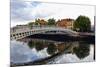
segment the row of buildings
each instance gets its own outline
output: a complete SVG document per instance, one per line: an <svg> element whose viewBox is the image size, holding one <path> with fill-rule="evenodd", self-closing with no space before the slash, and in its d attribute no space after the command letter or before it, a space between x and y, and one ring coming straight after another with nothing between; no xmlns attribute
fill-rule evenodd
<svg viewBox="0 0 100 67"><path fill-rule="evenodd" d="M65 28L72 29L73 27L74 20L72 19L66 18L68 19L63 19L56 21L54 25L52 26L55 26ZM33 24L33 26L37 26L41 25L39 26L48 26L47 23L48 22L43 19L39 19L39 23L38 21L39 25L36 25L34 24L36 23L32 22ZM23 29L28 27L28 23L27 25L17 25L14 27L10 29Z"/></svg>
<svg viewBox="0 0 100 67"><path fill-rule="evenodd" d="M55 26L62 27L63 28L67 28L72 29L73 28L73 24L74 20L69 18L65 19L62 19L55 22ZM39 23L42 27L43 26L47 25L47 21L46 21L43 19L39 19Z"/></svg>

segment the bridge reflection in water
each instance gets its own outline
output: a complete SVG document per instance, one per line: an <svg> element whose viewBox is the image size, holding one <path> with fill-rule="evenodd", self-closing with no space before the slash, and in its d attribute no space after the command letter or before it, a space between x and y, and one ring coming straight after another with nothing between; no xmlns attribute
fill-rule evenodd
<svg viewBox="0 0 100 67"><path fill-rule="evenodd" d="M36 39L27 37L22 39L21 39L15 42L16 44L16 42L20 42L22 46L23 43L23 46L27 46L33 53L31 54L27 53L26 55L24 52L23 50L23 52L19 50L20 46L18 49L14 49L13 48L12 53L11 55L13 55L13 56L11 56L11 64L18 65L18 66L23 65L21 66L26 65L30 65L45 64L49 64L58 63L62 63L77 62L82 62L89 61L93 61L95 60L94 47L94 43L92 43L85 41L63 41L65 42L61 41L46 40L40 39ZM23 57L19 55L20 56L14 55L13 54L13 52L16 53L17 51L17 54L23 53L24 54ZM17 61L20 61L20 59L17 59L20 58L25 60L23 61L28 61L26 62L17 62L16 63L16 59L18 60ZM25 55L27 59L25 59L24 58ZM15 56L17 58L13 58ZM29 52L31 51L26 51ZM30 60L28 59L31 58ZM27 55L28 54L30 55Z"/></svg>

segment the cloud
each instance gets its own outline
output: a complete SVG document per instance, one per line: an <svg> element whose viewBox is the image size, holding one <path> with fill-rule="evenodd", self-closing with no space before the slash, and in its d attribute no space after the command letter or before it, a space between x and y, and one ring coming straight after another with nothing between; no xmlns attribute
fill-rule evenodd
<svg viewBox="0 0 100 67"><path fill-rule="evenodd" d="M37 18L42 18L46 19L53 18L58 19L67 18L71 18L75 19L80 15L84 15L89 17L93 24L94 20L94 16L95 16L94 10L94 6L90 6L76 5L59 4L51 3L47 3L32 1L24 1L20 0L22 1L17 0L19 1L14 1L12 0L11 3L11 19L12 23L11 21L12 26L17 24L21 24L28 23L28 22L33 20Z"/></svg>
<svg viewBox="0 0 100 67"><path fill-rule="evenodd" d="M35 17L31 15L33 14L31 14L33 9L40 3L38 2L24 2L20 1L22 2L17 1L16 3L15 1L13 2L12 0L11 5L11 18L12 22L14 19L16 22L21 21L25 21L30 20L34 18Z"/></svg>
<svg viewBox="0 0 100 67"><path fill-rule="evenodd" d="M20 23L21 24L28 23L26 22L31 21L37 18L44 18L50 16L55 13L52 9L53 8L48 5L48 4L32 1L34 2L30 2L16 1L12 1L11 4L11 26L14 26Z"/></svg>

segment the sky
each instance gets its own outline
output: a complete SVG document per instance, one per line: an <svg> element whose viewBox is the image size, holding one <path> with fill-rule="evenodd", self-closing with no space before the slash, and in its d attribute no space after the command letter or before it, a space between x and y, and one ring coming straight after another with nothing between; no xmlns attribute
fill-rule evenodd
<svg viewBox="0 0 100 67"><path fill-rule="evenodd" d="M38 18L44 19L46 20L50 18L55 18L56 20L61 19L70 18L75 19L79 16L81 15L89 17L91 21L91 24L94 25L95 8L95 6L85 5L81 5L67 4L51 3L42 2L36 1L31 1L15 0L11 0L11 6L10 4L11 8L11 27L22 24L27 24L29 22L33 21Z"/></svg>

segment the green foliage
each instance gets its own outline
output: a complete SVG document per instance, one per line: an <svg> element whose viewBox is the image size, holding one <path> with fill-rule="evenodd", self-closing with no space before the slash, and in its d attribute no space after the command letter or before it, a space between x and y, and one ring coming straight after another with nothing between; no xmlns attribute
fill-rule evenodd
<svg viewBox="0 0 100 67"><path fill-rule="evenodd" d="M39 25L40 19L35 19L35 23L33 24L38 25Z"/></svg>
<svg viewBox="0 0 100 67"><path fill-rule="evenodd" d="M90 45L85 43L86 42L79 42L80 45L78 46L80 47L74 48L74 52L79 59L82 59L88 56L90 51L89 46L90 48Z"/></svg>
<svg viewBox="0 0 100 67"><path fill-rule="evenodd" d="M74 30L81 32L89 32L91 29L91 23L89 18L85 16L79 16L75 21L73 27L74 25Z"/></svg>
<svg viewBox="0 0 100 67"><path fill-rule="evenodd" d="M35 46L34 42L30 41L29 40L28 45L31 49Z"/></svg>
<svg viewBox="0 0 100 67"><path fill-rule="evenodd" d="M42 50L43 48L44 50L44 46L43 42L38 41L36 42L35 43L35 49L38 51Z"/></svg>
<svg viewBox="0 0 100 67"><path fill-rule="evenodd" d="M30 41L29 40L28 45L31 49L34 48L38 51L42 50L44 47L43 43L38 41Z"/></svg>
<svg viewBox="0 0 100 67"><path fill-rule="evenodd" d="M28 25L31 29L33 26L34 22L30 22L29 24L28 22Z"/></svg>
<svg viewBox="0 0 100 67"><path fill-rule="evenodd" d="M54 18L50 18L52 19L48 19L48 25L55 25L56 22Z"/></svg>
<svg viewBox="0 0 100 67"><path fill-rule="evenodd" d="M56 45L52 44L49 44L47 50L48 54L52 55L56 53L55 52L57 51Z"/></svg>

